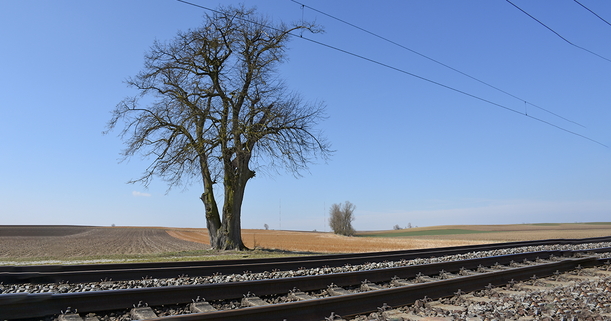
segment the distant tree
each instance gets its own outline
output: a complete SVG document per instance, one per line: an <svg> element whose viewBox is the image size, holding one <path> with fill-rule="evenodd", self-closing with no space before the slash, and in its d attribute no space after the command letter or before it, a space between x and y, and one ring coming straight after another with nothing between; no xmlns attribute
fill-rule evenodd
<svg viewBox="0 0 611 321"><path fill-rule="evenodd" d="M340 204L335 204L331 205L330 212L329 225L336 235L337 234L349 236L354 235L355 231L351 224L355 218L353 214L356 207L351 202L347 201L342 205Z"/></svg>
<svg viewBox="0 0 611 321"><path fill-rule="evenodd" d="M269 230L269 226L266 222L264 225L265 230Z"/></svg>
<svg viewBox="0 0 611 321"><path fill-rule="evenodd" d="M287 90L277 71L278 65L286 60L287 43L292 32L299 30L321 31L316 25L301 21L290 27L282 23L275 23L257 14L254 9L221 7L212 15L207 15L201 27L177 34L170 42L155 42L145 56L144 69L134 77L126 79L127 84L138 91L137 95L126 98L116 106L106 131L112 130L120 120L126 124L120 134L127 146L122 153L123 161L137 154L153 159L140 178L130 181L149 185L155 175L168 182L170 190L173 186L190 184L194 178L202 183L203 191L200 198L204 205L211 246L216 249L246 249L241 238L241 208L247 183L255 176L255 169L264 168L275 170L282 167L296 175L308 165L313 158L327 158L331 152L330 147L323 137L312 129L324 118L324 103L304 103L299 95ZM222 182L222 208L218 207L214 185Z"/></svg>
<svg viewBox="0 0 611 321"><path fill-rule="evenodd" d="M396 230L401 230L402 228L397 224L393 226L393 229Z"/></svg>
<svg viewBox="0 0 611 321"><path fill-rule="evenodd" d="M408 224L407 228L412 228L411 222L409 223Z"/></svg>

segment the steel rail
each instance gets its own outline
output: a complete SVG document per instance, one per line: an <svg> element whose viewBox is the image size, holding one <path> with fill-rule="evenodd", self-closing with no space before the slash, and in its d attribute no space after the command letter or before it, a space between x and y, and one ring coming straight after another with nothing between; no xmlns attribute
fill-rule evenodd
<svg viewBox="0 0 611 321"><path fill-rule="evenodd" d="M74 283L87 282L94 282L104 279L111 279L116 281L140 279L144 277L161 278L172 278L180 275L199 276L208 276L221 271L225 274L241 273L248 271L256 273L278 269L283 270L292 270L302 268L313 268L326 266L333 267L342 266L348 264L354 265L375 262L408 260L416 258L462 254L477 251L488 251L527 246L578 244L604 242L611 242L611 236L582 239L556 239L502 243L441 248L397 251L297 257L214 261L143 263L76 265L38 266L8 266L0 267L0 281L6 284L21 283L45 283L70 282Z"/></svg>
<svg viewBox="0 0 611 321"><path fill-rule="evenodd" d="M385 304L389 306L401 306L412 304L417 300L426 297L433 300L454 295L459 290L467 292L482 289L489 285L503 285L513 280L521 280L530 278L534 275L541 276L550 276L556 271L564 271L574 269L577 265L586 266L596 265L599 260L595 258L582 258L580 259L569 259L558 262L498 271L475 275L392 288L311 300L264 306L205 313L197 313L151 319L160 321L175 320L180 321L213 320L256 321L260 320L285 319L289 316L293 320L319 320L333 313L344 317L375 312Z"/></svg>
<svg viewBox="0 0 611 321"><path fill-rule="evenodd" d="M251 281L194 285L86 292L62 294L10 294L0 295L0 319L12 319L42 317L55 314L69 307L75 308L84 313L122 309L141 301L153 306L190 303L194 298L202 297L209 301L241 298L245 293L252 292L259 296L285 294L295 288L305 291L313 291L324 289L332 283L341 286L349 286L358 285L365 280L373 282L387 282L394 277L413 278L421 273L425 275L437 275L439 271L458 272L461 268L474 269L480 265L491 266L496 263L508 264L512 261L533 260L537 258L544 259L553 255L558 257L572 255L581 251L542 251L449 262L352 272L300 277ZM568 259L558 262L540 264L547 267L538 272L536 265L528 267L529 276L550 273L556 270L562 270L574 265L591 263L595 259L587 258L585 259ZM609 252L611 248L590 251L594 252ZM338 313L344 310L332 310ZM388 305L395 301L387 301ZM319 299L314 301L323 302Z"/></svg>

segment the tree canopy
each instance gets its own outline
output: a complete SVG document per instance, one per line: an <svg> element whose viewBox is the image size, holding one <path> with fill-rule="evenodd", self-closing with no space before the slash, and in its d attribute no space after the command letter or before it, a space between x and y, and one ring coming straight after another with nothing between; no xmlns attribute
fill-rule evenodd
<svg viewBox="0 0 611 321"><path fill-rule="evenodd" d="M200 197L204 205L211 246L218 249L245 249L241 239L240 216L246 183L255 176L255 170L264 165L276 169L282 167L297 174L316 158L326 159L331 153L329 142L314 127L325 118L325 104L305 102L297 93L289 91L278 76L277 66L286 61L287 43L293 31L301 29L320 32L320 28L311 23L301 22L290 27L282 23L275 24L256 13L255 9L222 7L212 15L206 15L202 27L180 33L170 42L155 41L145 56L143 69L135 76L127 79L127 85L139 91L136 96L126 98L117 105L107 126L107 133L123 121L124 125L120 135L127 147L121 152L124 160L137 154L153 160L141 176L130 181L148 186L155 175L162 178L172 187L191 183L193 179L201 180L203 191ZM218 208L214 185L222 182L223 208Z"/></svg>
<svg viewBox="0 0 611 321"><path fill-rule="evenodd" d="M354 235L355 231L352 226L352 222L355 218L353 214L356 206L347 200L343 205L341 204L332 204L330 211L329 225L335 234L350 236Z"/></svg>

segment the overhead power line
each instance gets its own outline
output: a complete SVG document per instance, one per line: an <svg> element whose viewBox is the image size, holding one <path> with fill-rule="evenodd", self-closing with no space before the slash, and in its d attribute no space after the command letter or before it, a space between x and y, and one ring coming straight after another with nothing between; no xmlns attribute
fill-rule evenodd
<svg viewBox="0 0 611 321"><path fill-rule="evenodd" d="M609 59L594 52L583 47L577 45L568 40L555 31L533 16L528 13L527 12L516 5L509 0L505 0L525 14L527 15L552 32L566 42L575 47L585 51L598 57L608 61L611 62L611 59Z"/></svg>
<svg viewBox="0 0 611 321"><path fill-rule="evenodd" d="M386 64L339 48L305 37L301 37L297 35L292 36L300 38L344 53L385 67L411 76L448 89L462 94L499 107L541 122L572 134L586 139L608 148L608 146L602 143L588 137L569 130L538 118L497 103L452 87L432 80L409 72Z"/></svg>
<svg viewBox="0 0 611 321"><path fill-rule="evenodd" d="M576 0L574 0L574 1L587 10L603 21L609 25L611 25L611 23L610 23L599 15L597 14L593 11L578 1Z"/></svg>
<svg viewBox="0 0 611 321"><path fill-rule="evenodd" d="M299 2L295 0L290 0L302 6L329 17L336 20L374 36L411 52L445 67L465 76L514 98L524 102L558 117L569 122L576 124L582 127L586 127L572 120L568 119L542 107L536 105L512 94L486 82L468 74L437 60L419 52L405 46L387 38L370 31L346 21L332 15L319 10L312 7Z"/></svg>
<svg viewBox="0 0 611 321"><path fill-rule="evenodd" d="M389 65L339 48L305 37L295 34L290 33L288 34L296 38L305 40L352 56L399 72L425 81L439 86L462 94L473 98L507 110L530 118L569 133L583 138L608 148L608 146L600 142L575 132L569 130L549 122L516 110L511 108L494 102L447 85L432 80ZM183 0L177 0L177 1L206 10L216 13L223 14L220 11ZM257 22L239 17L235 17L238 19L274 30L280 31L282 30Z"/></svg>

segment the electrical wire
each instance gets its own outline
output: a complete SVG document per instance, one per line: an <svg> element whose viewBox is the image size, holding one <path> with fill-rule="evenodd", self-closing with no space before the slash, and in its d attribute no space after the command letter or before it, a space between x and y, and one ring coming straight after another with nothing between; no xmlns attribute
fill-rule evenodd
<svg viewBox="0 0 611 321"><path fill-rule="evenodd" d="M480 97L455 88L432 80L409 72L383 63L333 46L304 37L299 37L301 38L325 47L339 51L344 53L379 65L414 77L448 89L465 95L496 106L530 118L554 127L577 136L584 138L608 148L608 146L600 142L583 135L577 133L541 119L516 110ZM300 36L292 35L296 38Z"/></svg>
<svg viewBox="0 0 611 321"><path fill-rule="evenodd" d="M424 58L434 62L445 67L465 76L514 98L524 102L558 117L569 122L571 122L585 128L585 126L574 121L566 118L555 113L542 107L538 106L512 94L488 83L468 74L437 60L389 39L358 26L334 16L299 2L295 0L290 0L302 6L341 22L383 40L409 51Z"/></svg>
<svg viewBox="0 0 611 321"><path fill-rule="evenodd" d="M611 59L609 59L594 52L583 47L577 45L568 40L552 29L533 16L528 13L513 3L509 0L505 0L525 14L527 15L552 32L566 42L575 47L585 51L598 57L608 61L611 62Z"/></svg>
<svg viewBox="0 0 611 321"><path fill-rule="evenodd" d="M583 138L608 148L608 146L600 142L588 137L535 117L508 107L469 93L458 89L424 77L417 75L396 67L350 52L346 50L323 43L309 38L294 34L288 33L290 35L296 38L302 39L352 56L402 73L419 79L439 86L462 94L473 98L507 110L530 118L569 133ZM200 5L183 0L176 0L179 2L210 11L215 13L222 14L222 12ZM282 31L279 29L272 27L250 20L239 17L235 17L238 19L277 31Z"/></svg>
<svg viewBox="0 0 611 321"><path fill-rule="evenodd" d="M611 25L611 23L610 23L599 15L597 14L593 11L578 1L576 0L574 0L575 2L590 12L603 21L609 25Z"/></svg>

